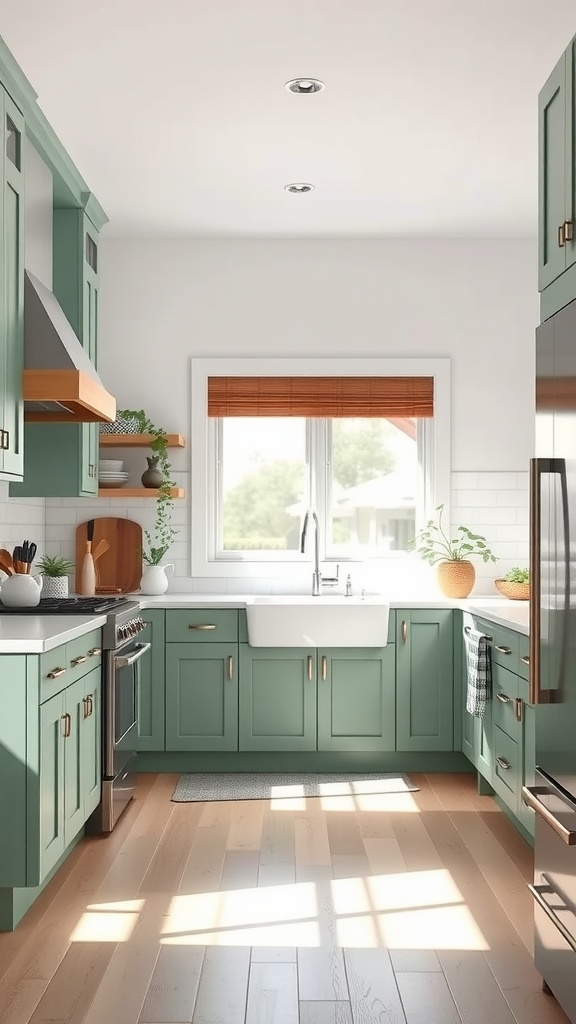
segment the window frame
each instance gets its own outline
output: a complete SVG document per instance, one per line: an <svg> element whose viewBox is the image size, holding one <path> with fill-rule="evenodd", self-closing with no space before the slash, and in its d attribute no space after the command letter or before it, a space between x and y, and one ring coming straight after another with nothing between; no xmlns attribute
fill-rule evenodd
<svg viewBox="0 0 576 1024"><path fill-rule="evenodd" d="M207 381L209 376L370 376L434 376L434 418L426 425L420 420L418 429L422 430L427 478L422 484L423 492L416 497L421 510L416 523L418 530L439 503L444 503L446 522L450 520L450 360L446 358L322 358L295 359L291 358L192 357L191 366L191 575L211 578L298 577L310 564L310 553L287 552L283 557L270 558L270 552L246 553L250 556L220 554L216 558L217 484L222 469L216 459L218 420L207 415ZM380 564L388 558L395 560L412 557L399 551L366 559L349 559L350 564L376 561ZM312 496L312 501L319 496L325 507L327 495ZM345 561L341 558L326 559L322 556L323 561Z"/></svg>

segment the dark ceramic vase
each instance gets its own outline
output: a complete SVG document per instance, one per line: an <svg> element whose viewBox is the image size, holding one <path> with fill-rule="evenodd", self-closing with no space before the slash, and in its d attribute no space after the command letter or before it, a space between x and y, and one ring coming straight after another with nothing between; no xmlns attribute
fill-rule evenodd
<svg viewBox="0 0 576 1024"><path fill-rule="evenodd" d="M158 457L147 457L148 468L142 475L141 480L144 487L149 488L158 488L161 486L163 479L162 471L158 468Z"/></svg>

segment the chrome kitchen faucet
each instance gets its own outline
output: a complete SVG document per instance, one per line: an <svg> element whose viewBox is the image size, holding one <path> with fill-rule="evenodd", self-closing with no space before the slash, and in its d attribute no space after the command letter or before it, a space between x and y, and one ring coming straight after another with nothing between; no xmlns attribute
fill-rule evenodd
<svg viewBox="0 0 576 1024"><path fill-rule="evenodd" d="M338 585L339 564L336 567L336 577L322 577L319 565L319 523L317 513L311 508L306 511L302 528L300 549L301 553L305 553L306 538L309 520L312 518L315 528L314 567L312 582L312 596L321 596L322 588L323 585L333 587Z"/></svg>

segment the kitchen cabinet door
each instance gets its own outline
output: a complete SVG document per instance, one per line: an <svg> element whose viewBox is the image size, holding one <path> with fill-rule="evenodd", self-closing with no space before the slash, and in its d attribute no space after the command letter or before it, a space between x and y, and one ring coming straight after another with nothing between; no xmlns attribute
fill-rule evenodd
<svg viewBox="0 0 576 1024"><path fill-rule="evenodd" d="M39 853L38 876L30 880L30 884L36 883L45 877L61 856L65 848L64 831L64 796L65 792L64 751L65 712L64 691L42 704L39 710L40 717L39 736L40 747L39 768Z"/></svg>
<svg viewBox="0 0 576 1024"><path fill-rule="evenodd" d="M316 749L316 650L289 648L256 648L241 643L240 652L239 750L256 751L310 751Z"/></svg>
<svg viewBox="0 0 576 1024"><path fill-rule="evenodd" d="M166 750L224 751L238 749L238 644L182 643L168 643L166 647Z"/></svg>
<svg viewBox="0 0 576 1024"><path fill-rule="evenodd" d="M141 642L150 642L152 646L150 656L143 658L141 662L137 699L138 705L136 750L150 750L159 751L165 749L165 612L161 610L145 610L140 613L146 624L146 630L142 632L139 638Z"/></svg>
<svg viewBox="0 0 576 1024"><path fill-rule="evenodd" d="M371 649L351 648L319 649L318 655L318 750L391 751L395 750L396 728L395 681L395 644L389 644L385 647Z"/></svg>
<svg viewBox="0 0 576 1024"><path fill-rule="evenodd" d="M84 719L86 708L84 701L85 692L84 679L79 679L64 691L65 711L64 774L64 846L66 847L81 829L84 822L84 756L85 736Z"/></svg>
<svg viewBox="0 0 576 1024"><path fill-rule="evenodd" d="M82 685L83 693L82 700L83 704L81 728L81 783L83 802L83 820L84 822L99 804L101 795L102 767L101 762L102 740L101 724L102 718L101 695L101 669L95 669L79 681Z"/></svg>
<svg viewBox="0 0 576 1024"><path fill-rule="evenodd" d="M453 711L453 611L431 610L398 610L396 638L396 700L397 720L396 749L404 751L452 751L454 746Z"/></svg>
<svg viewBox="0 0 576 1024"><path fill-rule="evenodd" d="M3 126L3 151L0 157L3 187L0 202L0 223L2 230L0 292L0 479L17 481L22 479L24 468L24 440L22 383L24 331L24 182L23 161L24 119L6 92L0 86L0 115Z"/></svg>
<svg viewBox="0 0 576 1024"><path fill-rule="evenodd" d="M27 878L26 850L27 840L27 824L26 815L28 788L28 772L33 773L36 767L35 763L27 764L27 660L25 655L1 655L0 661L0 750L0 887L25 886Z"/></svg>
<svg viewBox="0 0 576 1024"><path fill-rule="evenodd" d="M474 718L474 763L477 769L487 782L492 784L493 768L493 729L492 702L487 700L484 717L480 718Z"/></svg>
<svg viewBox="0 0 576 1024"><path fill-rule="evenodd" d="M539 170L539 289L543 290L566 269L566 249L561 237L566 219L566 198L569 187L567 178L566 125L568 99L567 92L567 56L563 54L541 91L538 100Z"/></svg>
<svg viewBox="0 0 576 1024"><path fill-rule="evenodd" d="M523 702L522 707L522 748L521 752L522 768L521 786L535 786L536 736L536 707L527 703ZM533 836L535 832L535 816L534 811L527 807L522 800L520 789L518 811L518 817L528 832Z"/></svg>

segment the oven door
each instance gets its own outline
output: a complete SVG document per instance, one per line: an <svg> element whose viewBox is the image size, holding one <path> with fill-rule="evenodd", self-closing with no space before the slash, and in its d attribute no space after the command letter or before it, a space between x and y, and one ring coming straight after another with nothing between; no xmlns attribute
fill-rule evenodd
<svg viewBox="0 0 576 1024"><path fill-rule="evenodd" d="M109 654L109 669L107 681L105 728L105 754L104 777L114 778L124 767L134 750L137 726L138 691L140 684L141 659L151 650L151 643L131 642L124 647Z"/></svg>

